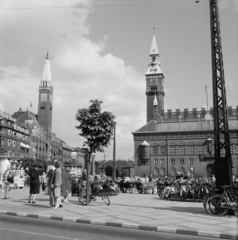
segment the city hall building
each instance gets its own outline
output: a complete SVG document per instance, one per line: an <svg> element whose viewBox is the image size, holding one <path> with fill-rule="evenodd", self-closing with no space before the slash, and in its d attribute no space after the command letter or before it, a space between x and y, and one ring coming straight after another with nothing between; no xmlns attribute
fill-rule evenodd
<svg viewBox="0 0 238 240"><path fill-rule="evenodd" d="M145 75L146 79L147 118L147 123L139 129L133 133L134 141L135 175L146 176L152 175L156 177L174 177L178 171L184 174L190 172L195 178L210 177L214 172L213 166L214 162L214 143L213 139L214 133L213 108L208 109L204 108L198 109L193 107L190 111L188 108L171 110L171 109L164 110L164 75L161 69L160 61L160 57L157 45L155 34L154 34L150 51L150 61L148 69ZM238 107L235 109L228 105L228 122L230 138L230 147L233 167L232 170L233 174L238 178ZM209 159L209 161L204 161L204 159ZM223 151L221 154L225 154Z"/></svg>

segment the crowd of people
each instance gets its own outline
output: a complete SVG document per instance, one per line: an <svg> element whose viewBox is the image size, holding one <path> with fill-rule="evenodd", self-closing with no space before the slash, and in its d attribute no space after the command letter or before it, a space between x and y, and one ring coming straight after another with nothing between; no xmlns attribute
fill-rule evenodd
<svg viewBox="0 0 238 240"><path fill-rule="evenodd" d="M70 173L70 168L65 168L61 166L60 162L56 161L55 160L54 164L49 165L46 173L41 170L37 165L38 164L33 164L30 169L26 167L26 172L29 177L29 188L30 186L28 203L36 203L36 197L40 192L42 188L43 192L47 185L49 197L49 204L51 208L56 209L62 206L62 201L66 203L68 202L67 197L71 195L71 187L72 177ZM60 198L63 197L63 200Z"/></svg>

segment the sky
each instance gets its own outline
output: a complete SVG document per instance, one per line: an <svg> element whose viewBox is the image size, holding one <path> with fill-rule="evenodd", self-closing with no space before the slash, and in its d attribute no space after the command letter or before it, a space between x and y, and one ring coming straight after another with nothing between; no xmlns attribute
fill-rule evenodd
<svg viewBox="0 0 238 240"><path fill-rule="evenodd" d="M169 109L200 108L206 106L205 86L207 85L209 107L213 106L212 99L211 46L210 37L209 0L200 0L199 4L192 0L40 0L0 0L0 109L12 115L21 108L25 110L29 109L37 114L38 100L38 90L46 57L48 50L52 74L53 92L53 132L71 147L82 147L85 140L79 136L79 131L74 127L79 124L75 119L76 112L80 108L88 108L91 100L97 99L103 102L101 111L110 111L115 115L117 124L116 129L116 159L133 160L134 150L133 133L146 124L146 114L145 75L149 62L149 53L153 35L153 28L155 28L155 34L160 55L161 68L164 75L165 98L164 96L165 111ZM237 46L238 38L238 0L218 0L227 98L227 106L238 106L238 50ZM96 160L110 160L113 156L113 141L110 146L106 148L104 153L97 153Z"/></svg>

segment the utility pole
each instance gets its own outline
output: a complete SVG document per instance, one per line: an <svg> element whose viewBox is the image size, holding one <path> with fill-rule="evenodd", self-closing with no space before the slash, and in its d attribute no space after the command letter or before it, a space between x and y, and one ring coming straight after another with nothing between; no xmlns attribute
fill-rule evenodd
<svg viewBox="0 0 238 240"><path fill-rule="evenodd" d="M113 148L113 172L112 174L113 180L115 183L116 175L116 124L115 122L114 129L114 133Z"/></svg>
<svg viewBox="0 0 238 240"><path fill-rule="evenodd" d="M226 99L225 81L224 72L223 59L221 39L220 28L219 15L218 4L217 0L210 0L210 19L211 41L211 48L212 70L213 92L213 98L214 120L214 141L215 159L214 166L216 181L216 186L219 190L224 185L232 185L232 166L230 148L230 141L228 125L228 119ZM221 156L222 152L225 153L225 157Z"/></svg>

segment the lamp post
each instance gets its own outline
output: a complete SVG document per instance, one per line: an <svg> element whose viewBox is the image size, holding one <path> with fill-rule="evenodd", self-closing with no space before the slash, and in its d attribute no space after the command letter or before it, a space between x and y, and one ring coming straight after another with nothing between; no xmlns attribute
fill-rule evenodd
<svg viewBox="0 0 238 240"><path fill-rule="evenodd" d="M113 170L112 175L114 183L115 182L116 176L116 162L115 164L116 158L116 122L114 122L114 132L113 147Z"/></svg>
<svg viewBox="0 0 238 240"><path fill-rule="evenodd" d="M166 144L167 158L167 175L169 178L169 145L167 131L166 134Z"/></svg>

